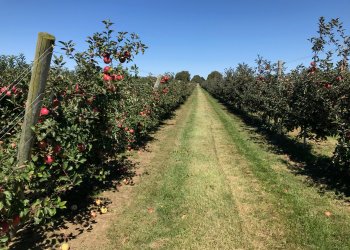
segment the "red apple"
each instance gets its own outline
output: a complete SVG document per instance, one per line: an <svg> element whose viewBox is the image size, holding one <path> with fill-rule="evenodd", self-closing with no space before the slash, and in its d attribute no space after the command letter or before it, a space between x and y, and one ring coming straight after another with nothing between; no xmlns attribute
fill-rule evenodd
<svg viewBox="0 0 350 250"><path fill-rule="evenodd" d="M336 81L340 82L340 80L341 82L343 78L341 76L337 76L336 79Z"/></svg>
<svg viewBox="0 0 350 250"><path fill-rule="evenodd" d="M15 227L16 226L20 223L20 216L19 215L15 215L13 218L12 223Z"/></svg>
<svg viewBox="0 0 350 250"><path fill-rule="evenodd" d="M9 230L9 225L6 221L2 221L1 223L0 221L0 235L2 234L6 234Z"/></svg>
<svg viewBox="0 0 350 250"><path fill-rule="evenodd" d="M18 91L19 90L15 87L17 86L13 86L12 89L12 91L15 95Z"/></svg>
<svg viewBox="0 0 350 250"><path fill-rule="evenodd" d="M117 79L119 81L124 79L124 76L120 74L119 73L116 77L116 81Z"/></svg>
<svg viewBox="0 0 350 250"><path fill-rule="evenodd" d="M166 75L161 78L161 83L165 83L169 80L169 76Z"/></svg>
<svg viewBox="0 0 350 250"><path fill-rule="evenodd" d="M78 82L75 86L75 91L76 93L80 93L80 88Z"/></svg>
<svg viewBox="0 0 350 250"><path fill-rule="evenodd" d="M109 74L111 72L112 68L109 66L105 66L103 70L104 74Z"/></svg>
<svg viewBox="0 0 350 250"><path fill-rule="evenodd" d="M112 81L116 81L117 79L117 74L112 74L111 77Z"/></svg>
<svg viewBox="0 0 350 250"><path fill-rule="evenodd" d="M124 53L124 57L129 58L131 57L131 53L129 51L125 51Z"/></svg>
<svg viewBox="0 0 350 250"><path fill-rule="evenodd" d="M3 93L7 92L8 88L5 86L0 89L0 93Z"/></svg>
<svg viewBox="0 0 350 250"><path fill-rule="evenodd" d="M53 107L55 108L59 106L60 102L57 98L53 100Z"/></svg>
<svg viewBox="0 0 350 250"><path fill-rule="evenodd" d="M309 64L313 67L317 66L316 65L316 62L313 61Z"/></svg>
<svg viewBox="0 0 350 250"><path fill-rule="evenodd" d="M53 150L53 151L55 154L59 154L60 153L62 149L61 145L56 145Z"/></svg>
<svg viewBox="0 0 350 250"><path fill-rule="evenodd" d="M103 80L106 81L111 81L112 79L113 78L109 75L105 74L103 76Z"/></svg>
<svg viewBox="0 0 350 250"><path fill-rule="evenodd" d="M120 56L119 59L120 63L124 63L126 61L126 57L122 56Z"/></svg>
<svg viewBox="0 0 350 250"><path fill-rule="evenodd" d="M77 145L77 149L78 147L79 152L84 152L86 150L86 146L84 144L80 143Z"/></svg>
<svg viewBox="0 0 350 250"><path fill-rule="evenodd" d="M134 129L130 129L129 132L129 133L133 134L135 132Z"/></svg>
<svg viewBox="0 0 350 250"><path fill-rule="evenodd" d="M109 56L107 56L109 57L105 56L103 60L105 62L103 63L110 64L112 60Z"/></svg>
<svg viewBox="0 0 350 250"><path fill-rule="evenodd" d="M325 83L324 86L326 89L329 89L333 86L329 83Z"/></svg>
<svg viewBox="0 0 350 250"><path fill-rule="evenodd" d="M50 113L49 109L45 108L47 107L42 107L40 111L40 116L45 116L49 114Z"/></svg>
<svg viewBox="0 0 350 250"><path fill-rule="evenodd" d="M47 165L51 165L54 161L54 157L50 155L47 155L44 160Z"/></svg>
<svg viewBox="0 0 350 250"><path fill-rule="evenodd" d="M46 141L41 141L38 143L38 147L42 150L45 150L47 148L48 144Z"/></svg>

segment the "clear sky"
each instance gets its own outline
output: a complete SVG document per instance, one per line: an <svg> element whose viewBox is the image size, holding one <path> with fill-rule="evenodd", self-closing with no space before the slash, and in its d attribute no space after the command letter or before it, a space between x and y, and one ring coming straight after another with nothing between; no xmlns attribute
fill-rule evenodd
<svg viewBox="0 0 350 250"><path fill-rule="evenodd" d="M252 65L258 53L271 61L281 59L288 62L286 66L290 68L300 63L306 63L310 61L311 55L311 46L307 39L316 34L318 17L323 16L330 18L339 17L350 35L350 0L266 0L262 1L254 0L217 0L213 1L205 0L123 0L96 1L88 0L0 0L0 54L15 54L24 53L28 60L33 60L37 33L41 31L48 32L56 36L57 40L73 40L77 45L77 49L86 47L85 38L95 32L103 28L101 21L105 19L111 19L115 24L115 30L130 31L140 34L141 38L149 47L145 54L136 58L135 63L141 68L141 75L147 75L150 71L154 74L184 70L190 71L191 75L198 74L205 77L213 70L224 71L225 68L236 66L240 62L245 62Z"/></svg>

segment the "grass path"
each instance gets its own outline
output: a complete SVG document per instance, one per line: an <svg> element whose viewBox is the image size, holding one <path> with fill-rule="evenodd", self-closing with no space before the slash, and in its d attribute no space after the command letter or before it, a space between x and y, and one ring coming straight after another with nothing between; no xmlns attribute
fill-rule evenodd
<svg viewBox="0 0 350 250"><path fill-rule="evenodd" d="M303 182L303 178L291 174L284 165L282 157L269 152L266 145L254 142L241 120L226 111L223 106L198 87L194 93L179 111L172 127L166 131L161 140L154 142L146 169L150 175L142 175L140 183L134 186L129 202L124 206L120 206L117 215L109 229L109 249L350 249L350 212L348 206L325 195L321 196L314 187L309 187ZM332 216L326 216L325 211L330 211Z"/></svg>

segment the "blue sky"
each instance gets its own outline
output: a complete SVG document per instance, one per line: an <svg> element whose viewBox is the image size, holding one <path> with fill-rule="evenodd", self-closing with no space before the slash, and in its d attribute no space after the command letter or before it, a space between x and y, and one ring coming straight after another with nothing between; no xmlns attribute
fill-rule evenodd
<svg viewBox="0 0 350 250"><path fill-rule="evenodd" d="M139 34L141 38L149 47L145 55L136 57L135 62L141 69L141 75L147 75L150 71L154 74L184 70L190 71L191 75L198 74L205 77L213 70L224 71L225 68L234 67L240 62L245 62L253 66L257 53L274 62L281 59L287 62L287 67L291 68L300 63L308 63L311 58L311 46L307 39L316 34L318 17L323 16L327 18L339 17L350 35L350 0L307 0L266 0L262 1L254 0L237 1L221 0L210 1L206 0L179 0L175 1L159 0L111 0L107 1L73 0L54 1L50 0L0 0L0 54L15 54L24 53L29 60L33 60L37 33L41 31L48 32L56 36L56 40L73 40L77 45L78 50L84 48L86 37L103 28L101 21L105 19L111 19L115 24L114 28L119 31L131 31Z"/></svg>

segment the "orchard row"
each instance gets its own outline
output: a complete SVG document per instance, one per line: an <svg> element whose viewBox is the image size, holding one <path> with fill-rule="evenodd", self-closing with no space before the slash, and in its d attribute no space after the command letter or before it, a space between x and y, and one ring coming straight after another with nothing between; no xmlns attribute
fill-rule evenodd
<svg viewBox="0 0 350 250"><path fill-rule="evenodd" d="M234 108L251 116L258 117L268 129L284 134L296 130L300 131L299 136L305 139L325 139L329 136L338 136L338 141L333 158L333 162L340 170L349 171L350 167L350 75L348 62L350 50L350 37L345 35L340 21L336 18L327 23L324 18L320 18L319 25L319 36L310 39L314 55L313 59L308 66L299 66L287 73L278 74L278 66L260 57L256 61L258 66L253 68L244 63L239 65L234 69L227 69L224 75L218 72L212 72L202 86L219 99ZM321 58L322 53L325 57Z"/></svg>
<svg viewBox="0 0 350 250"><path fill-rule="evenodd" d="M29 75L14 84L12 80L23 73L28 66L23 56L0 56L0 85L1 89L0 98L1 112L0 127L8 134L1 134L0 149L0 239L5 244L9 239L9 232L14 232L25 224L44 222L56 214L58 209L66 209L66 200L71 192L103 183L111 176L115 176L120 169L117 162L118 156L124 152L136 149L145 141L153 130L192 93L193 85L187 82L177 81L170 75L163 75L158 87L154 87L156 79L152 77L140 78L130 72L138 70L134 65L129 71L123 64L132 61L135 55L144 51L146 47L139 39L137 35L119 31L115 38L110 21L104 21L106 29L88 38L88 50L77 53L72 42L61 42L63 50L70 59L76 62L76 70L69 70L64 67L63 56L55 57L52 63L44 100L37 125L33 128L35 132L35 140L32 150L31 159L25 167L16 166L17 147L21 130L21 123L17 123L16 117L22 117L28 92Z"/></svg>

